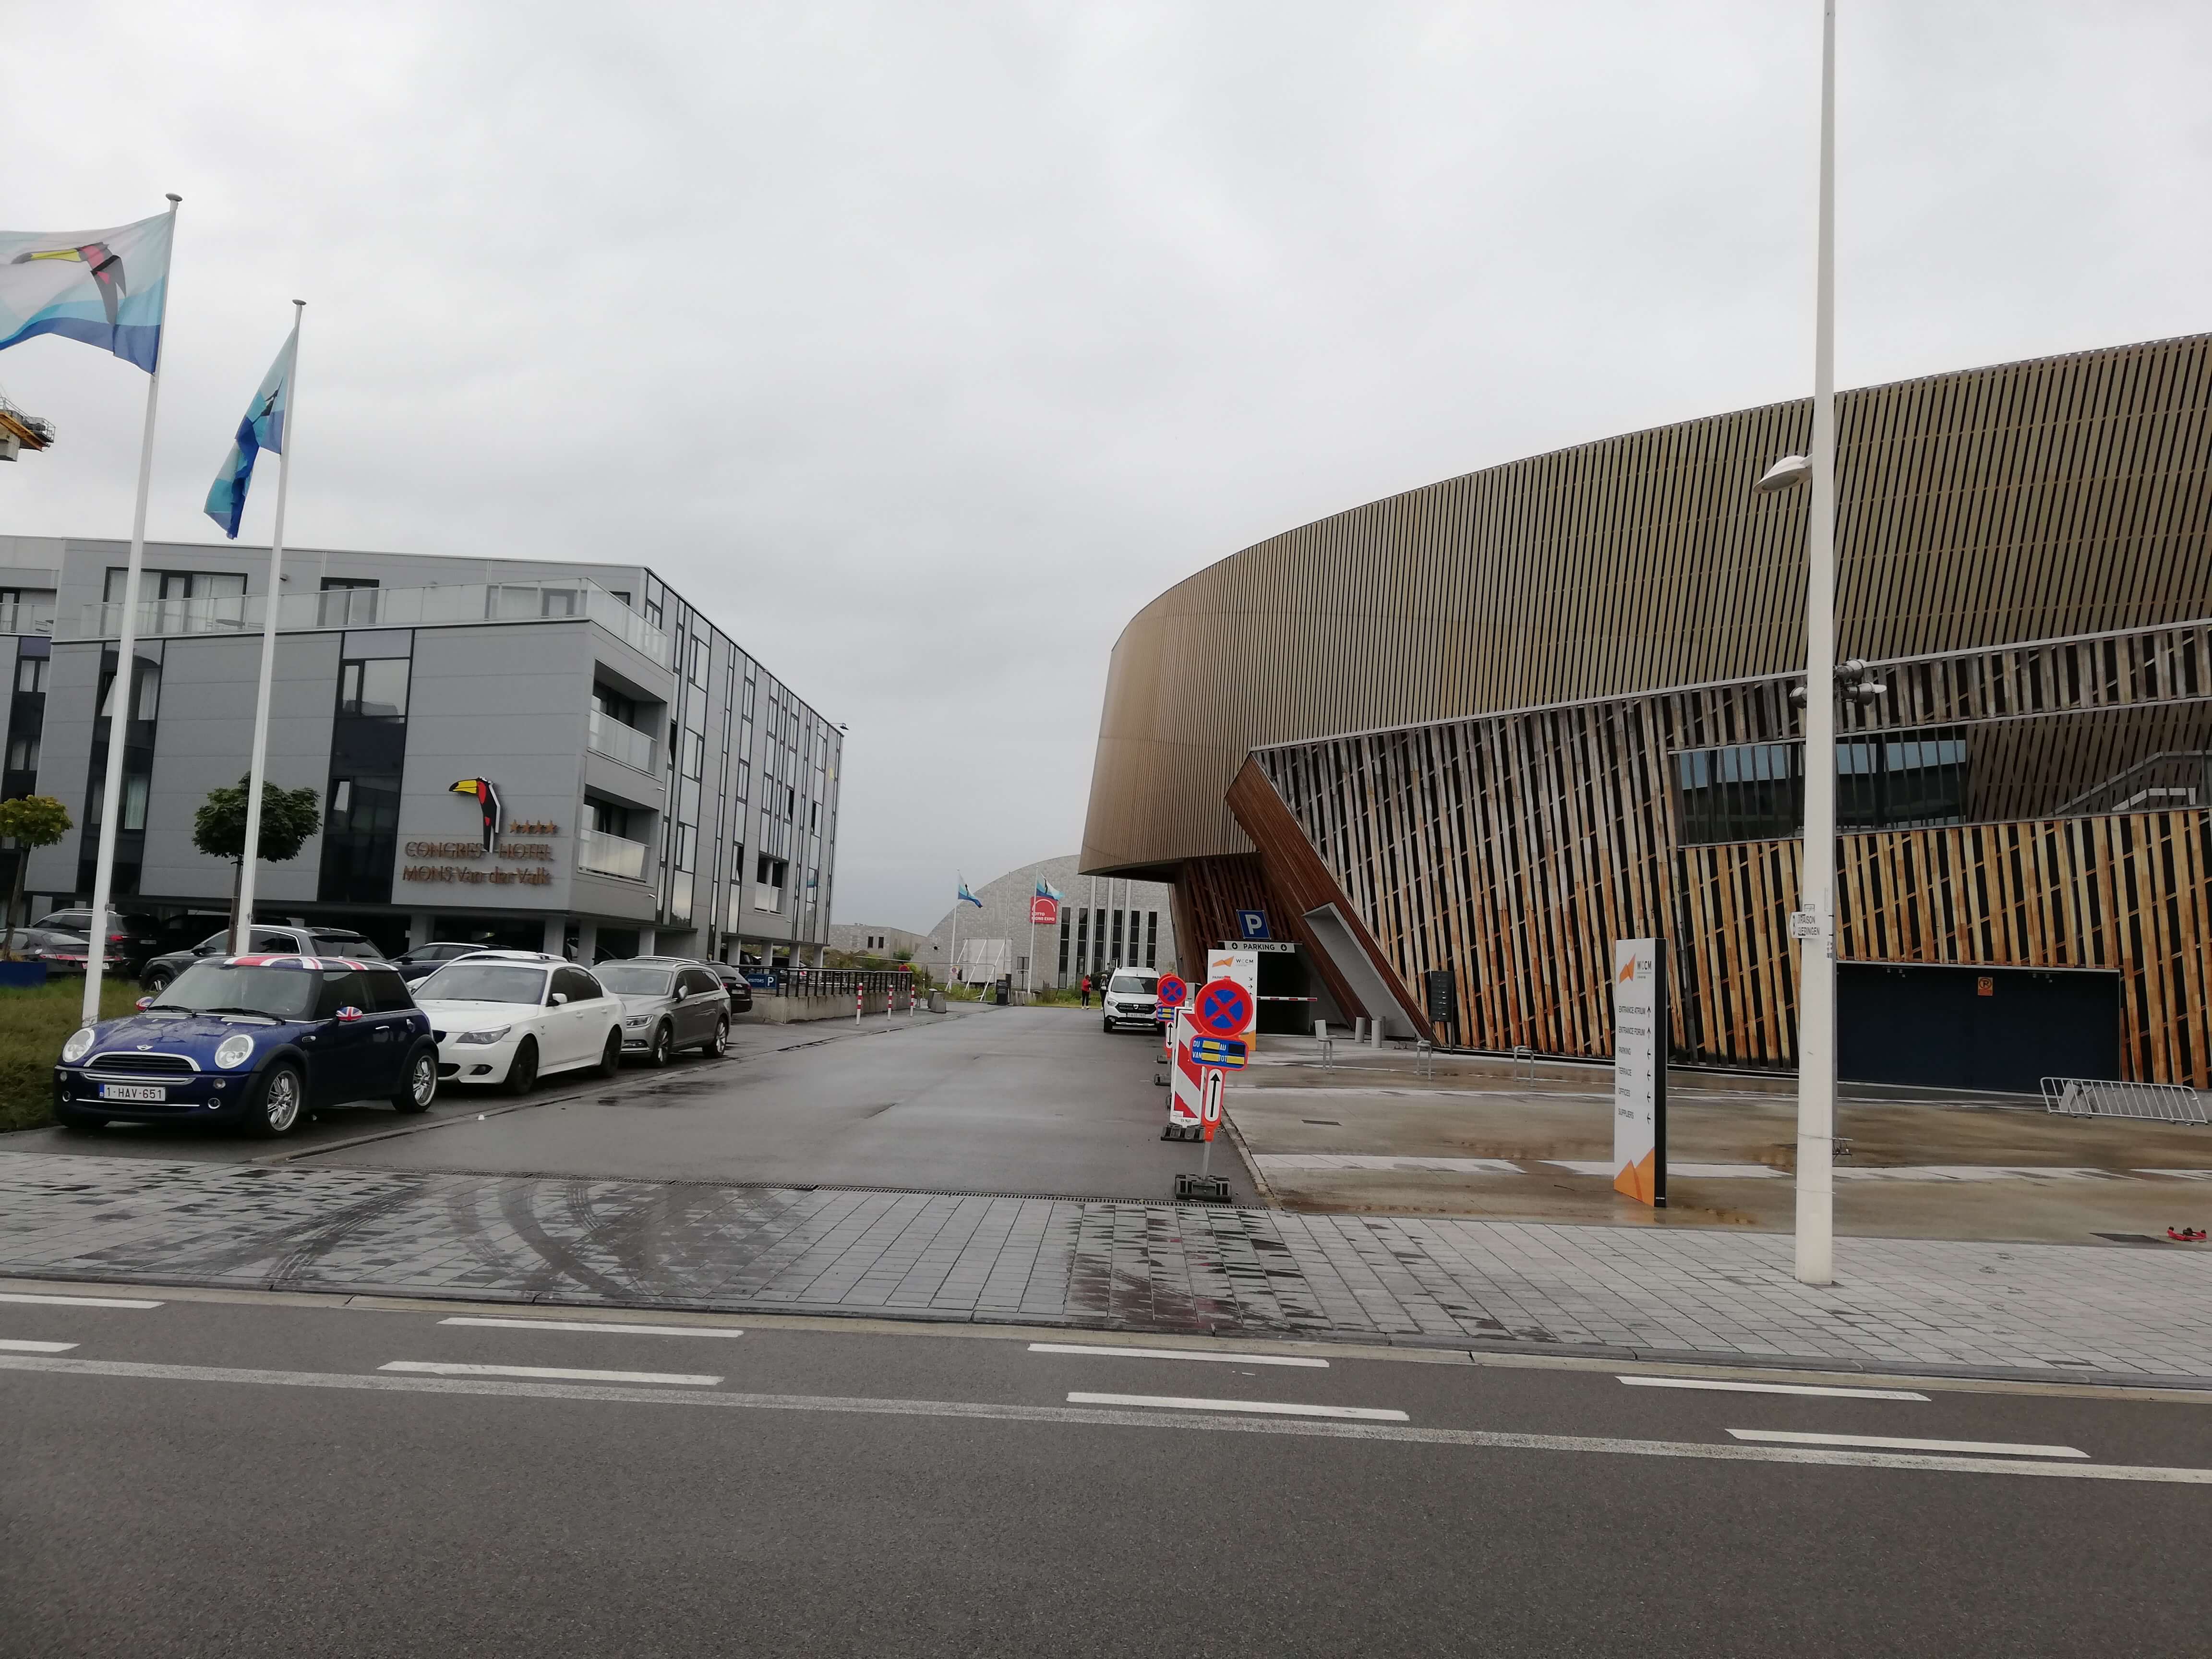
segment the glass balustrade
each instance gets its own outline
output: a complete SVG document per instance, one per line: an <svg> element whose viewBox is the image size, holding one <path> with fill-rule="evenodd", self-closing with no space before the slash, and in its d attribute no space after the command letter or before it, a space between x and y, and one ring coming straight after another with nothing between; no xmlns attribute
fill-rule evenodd
<svg viewBox="0 0 2212 1659"><path fill-rule="evenodd" d="M283 595L276 623L282 631L451 625L493 622L587 618L663 667L672 665L672 640L609 592L588 581L542 584L453 584L408 588L349 588ZM137 633L147 638L217 633L259 632L264 625L265 601L262 596L220 595L191 599L141 599ZM115 600L82 607L80 638L112 638L119 635L125 606Z"/></svg>
<svg viewBox="0 0 2212 1659"><path fill-rule="evenodd" d="M648 774L654 772L654 742L652 737L617 720L595 708L589 714L587 740L589 749Z"/></svg>
<svg viewBox="0 0 2212 1659"><path fill-rule="evenodd" d="M644 879L647 850L647 845L603 831L586 829L578 835L578 868L583 872L640 881Z"/></svg>
<svg viewBox="0 0 2212 1659"><path fill-rule="evenodd" d="M50 635L54 631L55 608L51 604L28 604L17 600L0 603L0 635Z"/></svg>

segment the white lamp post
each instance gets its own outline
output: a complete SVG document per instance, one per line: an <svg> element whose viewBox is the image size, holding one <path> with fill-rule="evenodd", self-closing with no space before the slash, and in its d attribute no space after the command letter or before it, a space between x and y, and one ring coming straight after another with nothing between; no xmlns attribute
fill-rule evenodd
<svg viewBox="0 0 2212 1659"><path fill-rule="evenodd" d="M1826 1285L1834 1279L1832 1158L1836 1041L1835 948L1836 725L1835 620L1835 441L1833 344L1834 0L1824 0L1819 161L1814 413L1809 456L1784 456L1754 486L1763 493L1810 483L1807 556L1807 664L1803 717L1803 817L1800 899L1790 928L1800 946L1798 994L1799 1106L1796 1206L1796 1274L1804 1283Z"/></svg>

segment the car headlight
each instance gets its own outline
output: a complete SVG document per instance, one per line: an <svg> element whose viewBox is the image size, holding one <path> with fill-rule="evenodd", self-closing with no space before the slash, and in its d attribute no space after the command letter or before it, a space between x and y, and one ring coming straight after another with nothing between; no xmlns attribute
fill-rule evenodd
<svg viewBox="0 0 2212 1659"><path fill-rule="evenodd" d="M72 1063L81 1060L90 1049L95 1040L95 1031L88 1026L75 1031L67 1040L62 1051L63 1061Z"/></svg>
<svg viewBox="0 0 2212 1659"><path fill-rule="evenodd" d="M465 1045L489 1045L497 1043L507 1036L514 1028L511 1025L461 1033L453 1039L457 1043Z"/></svg>
<svg viewBox="0 0 2212 1659"><path fill-rule="evenodd" d="M625 1029L641 1029L650 1024L651 1016L625 1018L623 1023Z"/></svg>
<svg viewBox="0 0 2212 1659"><path fill-rule="evenodd" d="M215 1049L214 1059L216 1066L224 1069L234 1069L244 1064L252 1056L254 1048L253 1037L240 1032L227 1038Z"/></svg>

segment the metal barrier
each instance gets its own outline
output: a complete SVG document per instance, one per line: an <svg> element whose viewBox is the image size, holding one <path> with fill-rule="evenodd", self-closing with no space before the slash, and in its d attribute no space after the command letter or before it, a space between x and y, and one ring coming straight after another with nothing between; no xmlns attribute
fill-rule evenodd
<svg viewBox="0 0 2212 1659"><path fill-rule="evenodd" d="M2048 1112L2058 1115L2112 1117L2173 1123L2203 1125L2212 1121L2198 1093L2187 1085L2115 1080L2045 1077L2041 1081L2041 1093Z"/></svg>
<svg viewBox="0 0 2212 1659"><path fill-rule="evenodd" d="M1527 1045L1516 1045L1511 1051L1512 1075L1516 1083L1523 1080L1522 1067L1525 1061L1527 1068L1526 1080L1533 1085L1539 1080L1534 1050Z"/></svg>

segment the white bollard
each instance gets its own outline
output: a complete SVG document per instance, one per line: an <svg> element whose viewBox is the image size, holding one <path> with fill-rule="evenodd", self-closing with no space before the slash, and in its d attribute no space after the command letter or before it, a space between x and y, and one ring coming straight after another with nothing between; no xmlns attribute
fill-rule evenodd
<svg viewBox="0 0 2212 1659"><path fill-rule="evenodd" d="M1364 1015L1355 1017L1353 1039L1355 1045L1364 1045L1367 1039L1367 1020Z"/></svg>

